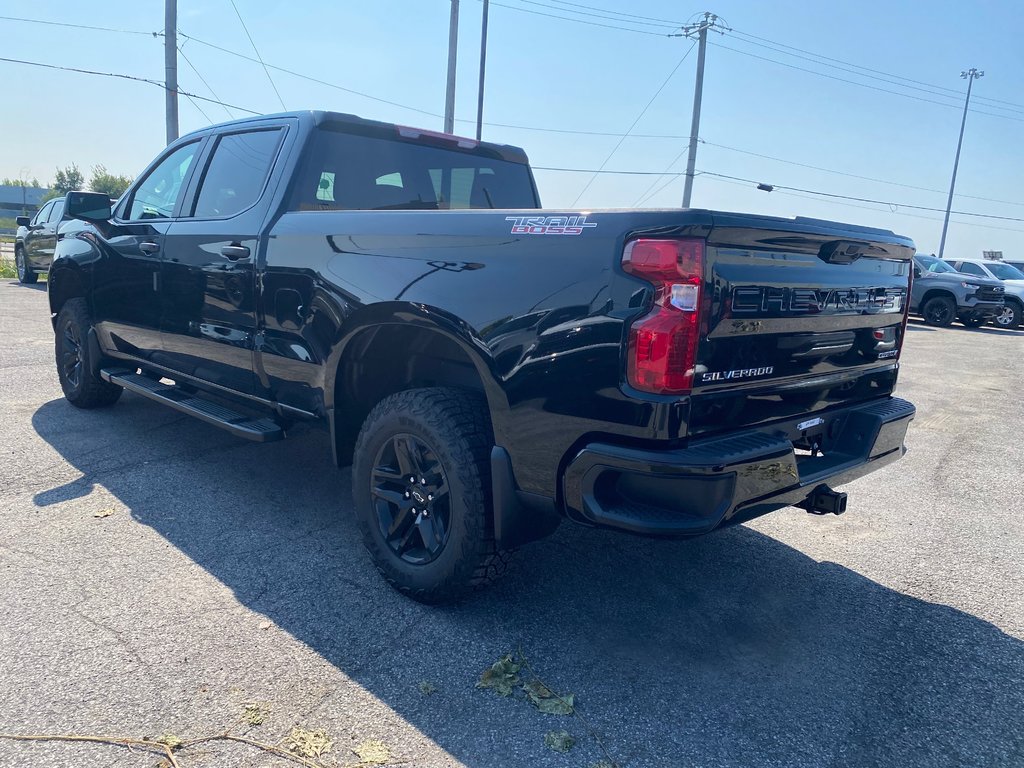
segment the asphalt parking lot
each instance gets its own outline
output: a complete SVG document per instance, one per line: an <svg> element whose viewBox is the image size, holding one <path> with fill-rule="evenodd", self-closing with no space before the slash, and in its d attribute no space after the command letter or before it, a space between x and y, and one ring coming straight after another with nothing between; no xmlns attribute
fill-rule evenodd
<svg viewBox="0 0 1024 768"><path fill-rule="evenodd" d="M1024 396L1024 332L911 326L898 393L918 406L905 460L848 486L850 512L822 519L792 508L694 541L655 541L563 526L554 537L521 550L509 578L457 608L425 608L396 595L379 579L362 549L350 513L349 474L332 468L326 435L310 429L280 443L255 446L128 393L113 409L82 413L63 401L54 371L45 288L0 282L0 733L199 737L225 731L252 702L268 711L263 725L236 724L234 733L275 744L295 725L327 732L334 744L324 763L357 764L354 746L380 739L398 764L416 766L592 766L607 755L621 766L1024 766ZM504 698L474 686L482 671L506 652L519 650L547 685L574 696L580 718L543 714L519 697ZM99 744L0 741L0 766L155 766L159 755ZM177 752L180 767L285 766L283 759L244 744L216 741ZM545 733L565 729L578 741L566 754L545 747Z"/></svg>

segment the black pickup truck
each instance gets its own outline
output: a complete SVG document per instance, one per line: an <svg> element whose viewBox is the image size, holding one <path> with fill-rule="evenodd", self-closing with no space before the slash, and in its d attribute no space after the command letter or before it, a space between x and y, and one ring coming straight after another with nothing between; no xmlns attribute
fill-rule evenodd
<svg viewBox="0 0 1024 768"><path fill-rule="evenodd" d="M901 458L913 405L893 397L907 317L913 243L890 232L810 219L786 219L701 210L543 210L523 150L333 113L307 112L245 119L181 137L158 157L113 208L103 195L69 193L65 213L75 220L57 244L48 285L60 382L68 400L82 409L110 405L127 389L253 440L278 440L300 420L328 428L337 465L352 464L355 512L367 549L390 584L422 602L447 601L501 573L510 550L551 532L561 519L649 535L694 536L792 504L816 513L844 511L847 497L832 488Z"/></svg>

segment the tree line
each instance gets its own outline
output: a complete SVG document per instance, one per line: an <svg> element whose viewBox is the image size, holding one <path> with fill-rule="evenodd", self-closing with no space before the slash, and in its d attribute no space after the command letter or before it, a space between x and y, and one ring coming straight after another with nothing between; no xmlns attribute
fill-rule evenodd
<svg viewBox="0 0 1024 768"><path fill-rule="evenodd" d="M89 190L106 194L112 198L118 198L133 181L131 176L111 174L104 165L94 165L88 183ZM56 197L63 197L67 192L87 188L84 175L75 163L56 170L53 182L47 185L50 191L43 197L43 202ZM22 186L34 188L43 188L36 177L30 180L3 178L0 181L0 186Z"/></svg>

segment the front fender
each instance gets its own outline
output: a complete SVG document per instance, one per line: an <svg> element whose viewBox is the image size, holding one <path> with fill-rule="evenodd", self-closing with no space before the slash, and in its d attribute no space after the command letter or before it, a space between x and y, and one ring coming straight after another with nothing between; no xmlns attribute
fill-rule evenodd
<svg viewBox="0 0 1024 768"><path fill-rule="evenodd" d="M92 237L84 233L80 235L67 236L57 242L53 260L48 273L47 288L52 323L56 317L65 302L70 298L85 297L92 311L91 300L93 281L93 266L100 257L100 251Z"/></svg>

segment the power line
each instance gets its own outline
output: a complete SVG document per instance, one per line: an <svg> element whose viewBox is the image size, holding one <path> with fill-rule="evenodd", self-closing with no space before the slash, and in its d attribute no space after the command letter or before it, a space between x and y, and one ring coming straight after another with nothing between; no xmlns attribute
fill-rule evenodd
<svg viewBox="0 0 1024 768"><path fill-rule="evenodd" d="M883 205L893 207L944 213L946 209L904 203L831 193L821 191L783 185L771 184L771 188L805 193L824 197ZM963 211L951 211L951 213L962 216L970 216L996 220L1020 222L1024 222L1024 218L1004 216ZM720 178L733 180L757 185L762 183L754 180L708 171L701 171L702 175L707 175Z"/></svg>
<svg viewBox="0 0 1024 768"><path fill-rule="evenodd" d="M854 208L876 212L881 212L899 216L941 222L941 218L906 212L897 210L876 208L839 200L827 199L822 199L815 196L783 191L778 191L773 194L815 201L847 208ZM965 226L976 227L995 230L1024 233L1024 230L969 221L957 220L958 224ZM712 177L711 181L735 185L749 188L747 183Z"/></svg>
<svg viewBox="0 0 1024 768"><path fill-rule="evenodd" d="M214 122L213 120L192 96L179 90L179 93L182 93L203 116L211 126Z"/></svg>
<svg viewBox="0 0 1024 768"><path fill-rule="evenodd" d="M240 13L234 0L229 0L230 3L259 61L284 111L288 110L267 67Z"/></svg>
<svg viewBox="0 0 1024 768"><path fill-rule="evenodd" d="M806 72L821 77L907 98L959 110L959 106L952 103L942 102L907 93L892 90L832 75L763 56L744 50L727 46L721 43L713 42L715 46L757 59L793 69ZM1024 122L1024 117L1021 118L978 110L971 110L971 112L1020 122Z"/></svg>
<svg viewBox="0 0 1024 768"><path fill-rule="evenodd" d="M10 21L60 27L71 28L77 30L86 30L118 33L140 35L156 37L161 35L163 32L155 32L98 26L87 25L28 18L7 16L0 16L0 20Z"/></svg>
<svg viewBox="0 0 1024 768"><path fill-rule="evenodd" d="M192 70L215 99L219 102L220 98L195 66L186 55L180 46L178 46L178 53ZM234 116L228 108L224 106L225 111L231 120ZM200 108L200 112L205 113ZM210 120L211 124L214 121Z"/></svg>
<svg viewBox="0 0 1024 768"><path fill-rule="evenodd" d="M776 47L806 54L814 57L847 65L854 68L879 75L883 75L930 88L947 92L955 95L959 98L963 94L959 90L922 81L881 70L875 69L796 47L733 29L732 34L769 44ZM1012 102L986 97L978 96L976 100L1003 104L1024 109L1024 104Z"/></svg>
<svg viewBox="0 0 1024 768"><path fill-rule="evenodd" d="M817 54L803 55L782 49L792 47L779 44L764 44L733 36L737 41L760 47L781 54L835 69L869 79L875 80L899 87L922 92L931 96L942 98L961 100L962 93L953 89L925 84L923 86L911 84L919 82L897 75L863 67L853 64L846 66L836 60ZM993 108L1024 114L1024 110L1007 107L996 106Z"/></svg>
<svg viewBox="0 0 1024 768"><path fill-rule="evenodd" d="M681 173L675 173L671 172L673 167L688 153L688 146L687 144L666 167L662 177L654 180L636 200L633 207L638 207L658 194L666 188L679 176L685 175L685 172ZM662 181L662 179L666 176L670 177Z"/></svg>
<svg viewBox="0 0 1024 768"><path fill-rule="evenodd" d="M684 22L634 14L611 10L612 9L599 8L565 0L550 0L558 5L568 6L582 9L593 12L614 14L620 16L654 22L660 22L666 25L677 27L683 26Z"/></svg>
<svg viewBox="0 0 1024 768"><path fill-rule="evenodd" d="M156 86L162 90L166 90L165 84L159 81L121 73L113 73L51 64L5 57L0 57L0 62L5 62L56 70L125 80L144 83ZM259 115L263 113L217 100L205 97L179 89L178 93L201 101L219 104L236 110L254 115Z"/></svg>
<svg viewBox="0 0 1024 768"><path fill-rule="evenodd" d="M264 64L258 59L179 31L179 35L185 39L222 52L229 55L255 63L260 63L267 68L328 87L375 101L433 117L443 118L442 114L414 107L408 105L378 97L311 76L282 67L271 64Z"/></svg>
<svg viewBox="0 0 1024 768"><path fill-rule="evenodd" d="M563 20L591 26L612 29L646 35L660 37L669 37L670 35L666 33L661 33L608 24L577 18L562 16L498 2L491 1L490 5L545 17Z"/></svg>
<svg viewBox="0 0 1024 768"><path fill-rule="evenodd" d="M696 40L683 55L628 129L626 134L622 136L605 159L598 170L603 170L607 164L625 141L631 131L640 121L674 76L688 56L696 46ZM597 178L598 174L594 173L583 189L579 193L573 203L573 207Z"/></svg>
<svg viewBox="0 0 1024 768"><path fill-rule="evenodd" d="M634 17L636 20L618 18L597 9L590 9L587 15L591 17L599 18L614 21L618 21L635 25L649 26L667 30L668 28L674 31L680 26L673 23L658 22L647 20L639 20L643 17ZM518 0L519 2L565 13L582 14L582 12L568 9L564 9L555 7L537 0Z"/></svg>
<svg viewBox="0 0 1024 768"><path fill-rule="evenodd" d="M611 170L601 168L595 169L573 168L531 165L532 170L540 170L561 172L582 173L639 176L665 176L666 172L652 171ZM679 176L686 175L682 172L667 175Z"/></svg>
<svg viewBox="0 0 1024 768"><path fill-rule="evenodd" d="M922 191L946 195L947 191L938 189L924 187L883 179L856 174L820 166L795 161L712 142L702 139L698 140L704 145L724 149L742 154L800 167L852 178ZM983 201L1009 205L1024 206L1024 202L1003 200L958 193L954 196Z"/></svg>

